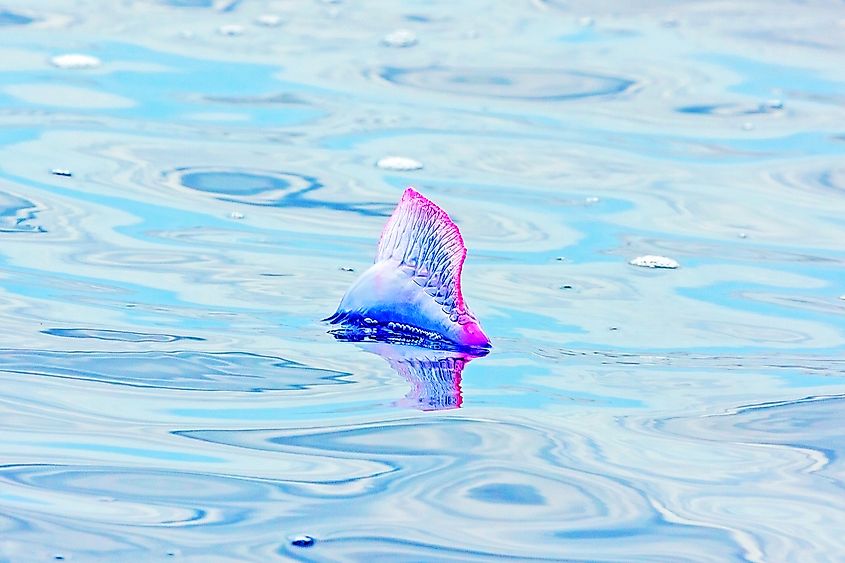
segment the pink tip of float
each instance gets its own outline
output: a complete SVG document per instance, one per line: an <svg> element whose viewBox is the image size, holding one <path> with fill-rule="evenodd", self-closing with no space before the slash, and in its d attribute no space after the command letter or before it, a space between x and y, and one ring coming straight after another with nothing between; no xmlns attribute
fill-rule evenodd
<svg viewBox="0 0 845 563"><path fill-rule="evenodd" d="M461 339L460 345L476 348L487 348L491 346L491 342L478 323L474 321L470 321L462 326Z"/></svg>

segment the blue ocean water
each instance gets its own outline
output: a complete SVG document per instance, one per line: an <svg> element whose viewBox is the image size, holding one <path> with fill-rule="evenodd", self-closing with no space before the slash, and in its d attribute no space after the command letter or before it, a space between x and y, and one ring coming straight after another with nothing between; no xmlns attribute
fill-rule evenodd
<svg viewBox="0 0 845 563"><path fill-rule="evenodd" d="M845 12L834 2L650 2L637 4L544 0L509 2L166 0L10 0L0 11L0 561L226 561L462 561L498 558L609 561L842 560L845 523L845 81ZM332 314L346 288L371 261L383 223L408 184L450 211L469 246L463 290L495 346L482 358L396 346L337 342L318 320ZM679 261L678 269L639 269L628 261L649 254ZM415 166L377 166L388 156L404 157Z"/></svg>

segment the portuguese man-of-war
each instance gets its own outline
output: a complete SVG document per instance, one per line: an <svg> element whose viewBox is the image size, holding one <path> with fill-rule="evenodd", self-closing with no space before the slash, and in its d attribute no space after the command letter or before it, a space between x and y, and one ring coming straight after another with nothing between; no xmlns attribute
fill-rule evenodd
<svg viewBox="0 0 845 563"><path fill-rule="evenodd" d="M340 327L331 332L339 339L356 341L369 340L416 345L429 348L465 351L487 350L492 346L476 318L466 305L461 292L461 273L467 250L457 226L442 209L412 188L407 188L384 228L379 241L374 264L357 279L345 294L335 314L325 320Z"/></svg>

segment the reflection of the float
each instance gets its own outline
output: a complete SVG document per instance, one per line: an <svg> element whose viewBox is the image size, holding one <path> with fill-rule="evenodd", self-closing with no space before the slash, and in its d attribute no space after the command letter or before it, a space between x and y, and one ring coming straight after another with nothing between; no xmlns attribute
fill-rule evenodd
<svg viewBox="0 0 845 563"><path fill-rule="evenodd" d="M402 400L396 402L397 406L416 408L424 411L453 409L460 408L462 403L461 386L461 374L464 367L468 362L485 354L473 354L444 350L436 350L404 345L375 342L357 342L355 345L368 352L381 356L411 385L411 389Z"/></svg>

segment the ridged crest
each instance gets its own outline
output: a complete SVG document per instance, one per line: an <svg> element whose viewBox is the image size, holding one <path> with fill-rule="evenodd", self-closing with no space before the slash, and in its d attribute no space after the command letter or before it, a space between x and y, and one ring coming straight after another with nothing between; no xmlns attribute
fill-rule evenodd
<svg viewBox="0 0 845 563"><path fill-rule="evenodd" d="M401 267L407 268L413 280L433 298L453 320L462 324L472 320L462 297L460 284L461 272L466 254L466 248L457 226L441 208L411 188L407 188L395 210L385 226L380 239L375 259L376 263L389 260L397 261Z"/></svg>

